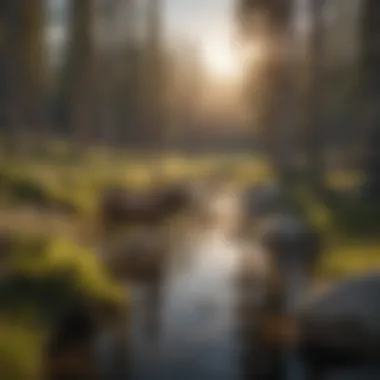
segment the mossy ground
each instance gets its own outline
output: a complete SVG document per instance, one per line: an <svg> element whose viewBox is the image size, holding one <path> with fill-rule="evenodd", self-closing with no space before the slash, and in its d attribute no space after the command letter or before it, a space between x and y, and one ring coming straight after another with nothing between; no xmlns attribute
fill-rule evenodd
<svg viewBox="0 0 380 380"><path fill-rule="evenodd" d="M216 172L226 174L239 189L252 184L267 183L275 180L273 173L262 159L248 155L226 157L206 156L194 158L175 155L151 158L125 154L114 156L96 151L77 162L66 161L62 159L47 160L29 159L15 162L4 160L0 168L0 194L1 198L0 227L7 227L19 235L18 247L12 255L12 266L21 274L32 282L46 281L44 286L50 287L54 292L31 295L26 292L10 293L11 297L25 300L16 317L7 308L4 299L0 314L0 379L37 379L43 344L47 331L38 321L39 308L44 308L45 316L54 303L54 299L69 300L72 294L118 302L124 297L124 290L107 275L91 250L81 245L80 238L93 220L100 191L108 186L119 185L129 188L144 188L157 185L160 181L170 182L176 180L207 177ZM351 217L351 231L359 230L359 226L368 222L368 215L365 211L344 215L316 201L305 192L294 193L293 206L301 208L323 232L327 246L319 271L319 277L323 281L380 268L380 240L358 237L353 233L343 234L336 220L348 221ZM358 185L361 179L356 173L329 173L327 181L332 188L340 189ZM79 211L73 216L62 215L56 209L52 211L41 206L63 201ZM23 196L31 204L37 199L38 207L27 207L20 201Z"/></svg>

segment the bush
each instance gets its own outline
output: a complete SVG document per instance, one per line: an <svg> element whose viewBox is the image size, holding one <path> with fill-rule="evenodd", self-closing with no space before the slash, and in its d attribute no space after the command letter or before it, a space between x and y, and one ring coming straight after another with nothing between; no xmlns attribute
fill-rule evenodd
<svg viewBox="0 0 380 380"><path fill-rule="evenodd" d="M45 336L39 329L26 323L21 323L13 318L6 318L0 325L0 378L5 380L39 380L42 378L41 373L41 369L43 358L43 351Z"/></svg>
<svg viewBox="0 0 380 380"><path fill-rule="evenodd" d="M9 264L12 268L11 274L3 279L0 290L0 370L0 378L9 380L40 379L38 375L40 368L43 351L47 338L57 324L69 309L79 303L94 302L101 305L109 305L119 308L125 304L124 288L112 280L101 263L93 253L76 245L70 241L59 238L13 236L11 244Z"/></svg>
<svg viewBox="0 0 380 380"><path fill-rule="evenodd" d="M13 203L32 204L38 206L45 207L49 206L51 202L51 197L41 183L37 181L31 179L23 178L19 179L15 177L13 180L9 180L8 185L6 189L9 198Z"/></svg>
<svg viewBox="0 0 380 380"><path fill-rule="evenodd" d="M86 204L82 207L82 200L90 198L87 193L85 196L74 181L59 181L50 179L28 177L23 173L14 174L8 170L2 170L0 173L0 194L5 202L15 205L22 205L35 206L45 210L49 210L72 216L79 215L82 210L86 210ZM38 177L37 173L33 173Z"/></svg>
<svg viewBox="0 0 380 380"><path fill-rule="evenodd" d="M110 277L100 260L90 251L77 245L71 241L61 238L50 238L38 237L36 238L20 239L16 241L13 246L13 258L12 265L14 268L14 272L33 280L40 281L42 280L61 281L62 289L57 291L72 291L86 298L96 299L104 301L118 302L123 300L124 289L119 287ZM58 299L61 294L57 294Z"/></svg>
<svg viewBox="0 0 380 380"><path fill-rule="evenodd" d="M338 204L333 213L334 221L337 229L344 235L353 235L365 237L378 237L380 230L380 203L367 202L363 201L364 202L349 202Z"/></svg>

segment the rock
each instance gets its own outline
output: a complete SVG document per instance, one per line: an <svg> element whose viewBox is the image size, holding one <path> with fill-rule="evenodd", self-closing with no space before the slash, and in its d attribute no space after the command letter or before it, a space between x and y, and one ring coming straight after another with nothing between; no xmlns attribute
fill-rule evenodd
<svg viewBox="0 0 380 380"><path fill-rule="evenodd" d="M340 351L351 355L371 358L380 356L380 304L379 300L380 288L380 273L356 277L346 280L307 303L299 313L301 345L335 352Z"/></svg>
<svg viewBox="0 0 380 380"><path fill-rule="evenodd" d="M367 368L365 366L364 368L345 370L337 370L325 376L323 376L322 380L378 380L380 377L380 369Z"/></svg>

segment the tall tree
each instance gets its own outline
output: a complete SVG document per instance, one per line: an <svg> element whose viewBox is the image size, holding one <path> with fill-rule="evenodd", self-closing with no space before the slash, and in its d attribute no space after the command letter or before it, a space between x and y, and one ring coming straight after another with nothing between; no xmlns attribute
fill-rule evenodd
<svg viewBox="0 0 380 380"><path fill-rule="evenodd" d="M83 149L89 143L93 126L92 111L94 90L93 61L94 49L93 26L93 18L94 4L93 0L71 0L70 7L70 24L68 48L68 67L69 71L68 75L69 87L70 115L70 122L75 134L77 144Z"/></svg>
<svg viewBox="0 0 380 380"><path fill-rule="evenodd" d="M41 136L45 123L43 116L45 103L44 80L45 72L43 66L46 61L44 54L44 38L43 34L44 22L44 0L7 0L2 2L3 30L3 37L4 69L7 78L5 84L8 101L8 114L6 119L13 137L12 141L16 143L25 137L25 133L30 132Z"/></svg>
<svg viewBox="0 0 380 380"><path fill-rule="evenodd" d="M287 180L289 169L289 156L285 154L290 136L285 136L289 130L288 121L284 122L284 103L289 96L289 62L287 54L290 50L291 1L285 0L240 0L238 7L238 22L241 27L242 33L248 47L253 42L257 39L265 46L265 57L260 66L258 74L256 66L252 71L252 77L249 81L250 100L255 117L255 123L258 128L259 138L267 153L280 180ZM290 110L285 110L287 114Z"/></svg>
<svg viewBox="0 0 380 380"><path fill-rule="evenodd" d="M7 117L7 101L8 97L7 90L7 53L6 49L7 45L7 13L6 15L7 7L7 3L4 1L0 3L0 123L1 131L7 131L7 126L8 122Z"/></svg>
<svg viewBox="0 0 380 380"><path fill-rule="evenodd" d="M313 190L319 191L323 188L324 166L324 133L323 122L320 117L322 111L321 106L322 87L321 86L323 61L324 57L323 50L324 50L323 41L323 11L325 0L311 0L310 6L311 20L311 24L307 47L307 69L305 93L303 108L305 111L305 123L302 127L305 135L306 148L305 150L307 161L307 171L309 175L307 179Z"/></svg>
<svg viewBox="0 0 380 380"><path fill-rule="evenodd" d="M24 62L27 79L28 95L27 101L28 105L29 122L35 136L42 144L46 143L45 138L47 133L46 106L46 66L47 60L44 40L45 8L45 0L24 0L24 4L22 5L24 22L25 23L26 53Z"/></svg>
<svg viewBox="0 0 380 380"><path fill-rule="evenodd" d="M380 112L378 111L380 106L380 52L379 48L380 38L380 5L379 1L373 0L363 0L362 42L363 64L365 103L368 105L367 112L371 115L366 126L367 144L367 157L365 165L365 169L367 181L366 186L366 195L376 200L380 200L380 152L379 148L380 144Z"/></svg>
<svg viewBox="0 0 380 380"><path fill-rule="evenodd" d="M164 117L165 95L164 88L163 65L162 17L162 0L152 0L148 2L147 17L147 29L144 74L144 94L145 92L144 101L146 102L147 116L145 123L146 126L144 140L152 147L163 148L164 141Z"/></svg>

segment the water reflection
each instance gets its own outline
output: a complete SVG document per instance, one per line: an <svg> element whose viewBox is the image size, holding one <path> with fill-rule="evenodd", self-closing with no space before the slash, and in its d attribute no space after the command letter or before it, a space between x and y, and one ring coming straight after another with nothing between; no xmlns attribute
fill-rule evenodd
<svg viewBox="0 0 380 380"><path fill-rule="evenodd" d="M118 371L119 377L113 375L111 379L156 380L173 379L196 380L211 379L234 380L243 379L284 380L286 366L295 362L286 358L284 347L278 342L272 347L262 340L262 324L268 312L281 300L279 288L273 295L267 292L268 264L258 249L238 243L232 234L227 233L233 225L232 198L214 203L214 212L220 212L217 224L189 229L185 237L181 237L169 255L162 274L149 282L132 286L133 303L129 360L125 357L124 366L130 365L130 371ZM312 373L302 374L297 378L308 379L358 379L355 371L342 372L342 368L338 371L321 372L318 366ZM296 368L290 368L290 379L296 379L296 372L300 368L297 356ZM366 376L380 373L364 370Z"/></svg>
<svg viewBox="0 0 380 380"><path fill-rule="evenodd" d="M155 314L161 330L158 339L153 345L146 333L146 326L141 325L145 308L143 307L144 289L140 289L134 292L135 308L132 326L132 379L207 379L211 378L228 379L240 379L239 368L240 347L236 321L236 304L238 300L235 279L239 266L239 252L236 246L228 240L221 229L211 228L199 234L193 234L192 242L186 246L186 265L183 265L183 258L174 255L167 268L167 272L162 284L162 291L155 294L162 294L162 299L151 298L153 310L149 312L153 320ZM156 313L162 301L161 317Z"/></svg>

